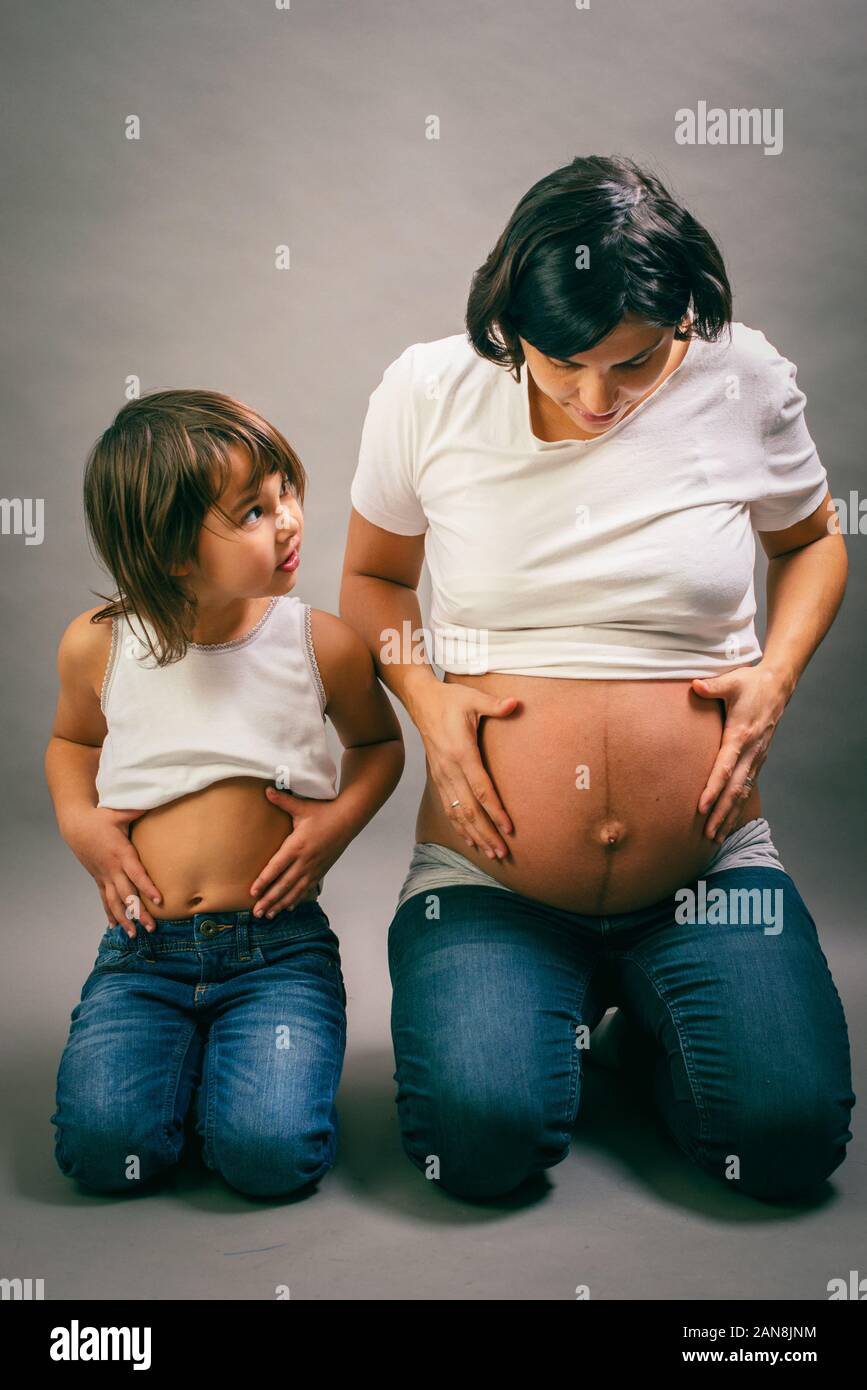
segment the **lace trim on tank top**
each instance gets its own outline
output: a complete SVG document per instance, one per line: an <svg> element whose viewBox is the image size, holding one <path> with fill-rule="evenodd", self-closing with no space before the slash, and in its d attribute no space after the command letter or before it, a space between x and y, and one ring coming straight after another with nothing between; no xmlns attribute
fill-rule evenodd
<svg viewBox="0 0 867 1390"><path fill-rule="evenodd" d="M248 632L226 642L215 644L201 644L193 642L188 643L189 648L206 653L233 650L245 646L257 636L271 615L281 595L274 595L271 600L268 607L253 628Z"/></svg>
<svg viewBox="0 0 867 1390"><path fill-rule="evenodd" d="M113 617L111 621L111 641L100 693L100 708L105 714L105 703L108 687L113 670L118 646L118 618Z"/></svg>
<svg viewBox="0 0 867 1390"><path fill-rule="evenodd" d="M305 604L304 624L305 642L305 648L310 668L318 694L322 713L324 717L327 700L327 696L318 666L312 639L312 614L310 605Z"/></svg>

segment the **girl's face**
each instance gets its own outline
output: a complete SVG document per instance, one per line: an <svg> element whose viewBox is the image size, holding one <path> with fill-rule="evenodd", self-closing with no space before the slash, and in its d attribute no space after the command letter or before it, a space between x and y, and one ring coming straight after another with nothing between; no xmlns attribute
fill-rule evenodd
<svg viewBox="0 0 867 1390"><path fill-rule="evenodd" d="M200 603L219 603L227 600L289 593L295 586L303 532L303 515L301 507L287 476L279 471L266 475L258 492L245 487L251 461L246 451L231 450L232 477L219 502L235 523L231 527L211 508L200 531L196 561L184 572ZM290 568L281 568L288 559Z"/></svg>
<svg viewBox="0 0 867 1390"><path fill-rule="evenodd" d="M527 366L539 391L589 433L602 433L621 418L633 406L652 391L665 372L672 349L675 328L656 328L631 315L626 315L616 328L596 347L571 359L558 360L547 356L520 337Z"/></svg>

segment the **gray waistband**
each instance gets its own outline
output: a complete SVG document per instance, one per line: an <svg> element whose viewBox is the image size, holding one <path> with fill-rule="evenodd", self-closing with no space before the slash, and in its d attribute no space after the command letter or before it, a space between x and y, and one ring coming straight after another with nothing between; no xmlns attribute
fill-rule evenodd
<svg viewBox="0 0 867 1390"><path fill-rule="evenodd" d="M415 844L409 868L399 894L396 910L411 896L420 892L431 892L450 885L478 885L498 888L510 892L514 891L498 881L460 853L434 842L420 842ZM772 840L767 819L761 817L752 820L728 835L704 870L702 877L731 868L762 866L785 870Z"/></svg>

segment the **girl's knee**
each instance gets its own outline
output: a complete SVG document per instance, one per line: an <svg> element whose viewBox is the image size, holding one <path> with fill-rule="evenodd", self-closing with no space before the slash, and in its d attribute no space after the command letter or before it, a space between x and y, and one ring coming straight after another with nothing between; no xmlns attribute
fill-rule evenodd
<svg viewBox="0 0 867 1390"><path fill-rule="evenodd" d="M95 1192L132 1194L140 1190L143 1184L170 1168L177 1162L178 1155L161 1136L134 1132L127 1127L92 1120L75 1126L65 1125L58 1130L55 1146L55 1158L61 1173Z"/></svg>
<svg viewBox="0 0 867 1390"><path fill-rule="evenodd" d="M245 1140L244 1136L236 1132L231 1138L217 1136L212 1156L205 1159L233 1189L249 1196L278 1198L289 1196L303 1190L323 1177L333 1165L336 1155L336 1135L333 1130L324 1136L321 1130L302 1133L275 1133L267 1136L259 1132Z"/></svg>

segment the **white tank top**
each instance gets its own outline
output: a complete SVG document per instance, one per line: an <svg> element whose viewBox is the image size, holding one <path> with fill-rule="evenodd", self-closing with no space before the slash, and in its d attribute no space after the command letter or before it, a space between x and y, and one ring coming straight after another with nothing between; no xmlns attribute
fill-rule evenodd
<svg viewBox="0 0 867 1390"><path fill-rule="evenodd" d="M259 622L249 632L223 644L191 644L183 659L160 668L127 618L113 618L111 647L99 701L108 725L96 779L98 805L118 809L152 809L224 779L244 775L256 777L307 798L332 799L337 795L337 769L326 744L325 693L313 648L310 607L292 594L274 596Z"/></svg>

